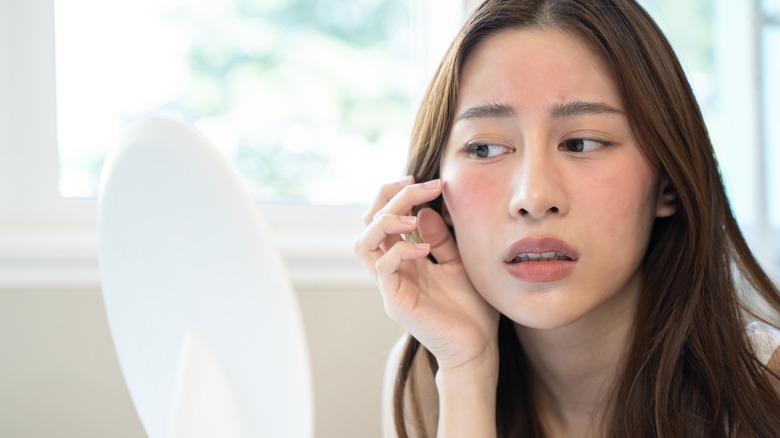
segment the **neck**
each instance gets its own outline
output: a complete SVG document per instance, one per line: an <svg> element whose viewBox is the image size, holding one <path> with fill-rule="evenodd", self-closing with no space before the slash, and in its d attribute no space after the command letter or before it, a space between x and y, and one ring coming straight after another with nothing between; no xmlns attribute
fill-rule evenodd
<svg viewBox="0 0 780 438"><path fill-rule="evenodd" d="M609 411L613 387L620 375L630 341L639 287L618 294L594 312L565 327L547 330L533 329L515 324L515 330L530 364L532 388L538 415L551 436L593 436L602 435L600 429L602 420Z"/></svg>

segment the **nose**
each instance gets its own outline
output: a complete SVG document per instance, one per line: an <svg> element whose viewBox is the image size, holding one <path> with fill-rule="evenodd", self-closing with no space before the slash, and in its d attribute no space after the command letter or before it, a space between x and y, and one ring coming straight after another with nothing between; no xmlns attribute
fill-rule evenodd
<svg viewBox="0 0 780 438"><path fill-rule="evenodd" d="M512 188L512 195L509 205L509 212L513 217L528 219L541 219L545 217L565 214L568 210L568 202L563 180L555 161L555 157L542 150L526 150L522 162L513 175Z"/></svg>

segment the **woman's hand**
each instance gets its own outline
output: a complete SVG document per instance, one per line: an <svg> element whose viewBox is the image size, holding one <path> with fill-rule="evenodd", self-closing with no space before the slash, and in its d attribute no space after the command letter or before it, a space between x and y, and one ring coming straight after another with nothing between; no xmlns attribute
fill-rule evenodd
<svg viewBox="0 0 780 438"><path fill-rule="evenodd" d="M497 332L499 313L476 292L466 273L454 239L441 216L431 209L422 209L416 217L409 215L413 207L434 200L443 192L441 180L434 180L416 185L411 177L395 183L385 185L363 219L367 227L354 243L355 251L376 279L383 297L385 309L389 316L401 325L436 357L440 371L491 379L495 376L485 374L497 373L498 363ZM418 229L425 243L415 243L403 240L402 235L410 233ZM427 257L430 253L439 263L433 263Z"/></svg>

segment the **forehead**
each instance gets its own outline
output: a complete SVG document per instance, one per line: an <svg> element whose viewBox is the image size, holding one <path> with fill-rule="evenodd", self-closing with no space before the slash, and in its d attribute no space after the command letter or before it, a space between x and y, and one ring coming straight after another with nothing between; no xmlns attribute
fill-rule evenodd
<svg viewBox="0 0 780 438"><path fill-rule="evenodd" d="M580 38L568 32L558 29L540 29L504 30L486 38L478 44L466 59L461 72L458 103L459 110L477 104L488 102L500 102L550 105L551 103L578 100L598 100L622 109L620 98L611 73L599 55Z"/></svg>

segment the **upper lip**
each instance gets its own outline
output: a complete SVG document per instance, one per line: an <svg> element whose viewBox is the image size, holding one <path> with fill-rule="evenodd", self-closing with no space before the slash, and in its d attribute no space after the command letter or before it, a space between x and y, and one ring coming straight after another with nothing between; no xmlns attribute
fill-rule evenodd
<svg viewBox="0 0 780 438"><path fill-rule="evenodd" d="M557 253L569 259L574 260L578 258L577 252L562 240L548 236L533 238L526 238L516 242L509 247L504 256L504 261L510 263L522 254L534 254Z"/></svg>

